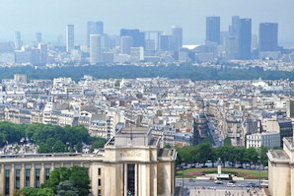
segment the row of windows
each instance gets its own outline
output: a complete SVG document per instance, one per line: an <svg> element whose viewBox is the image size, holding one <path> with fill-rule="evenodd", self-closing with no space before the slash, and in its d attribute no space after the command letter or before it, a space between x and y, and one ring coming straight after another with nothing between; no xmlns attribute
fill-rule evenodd
<svg viewBox="0 0 294 196"><path fill-rule="evenodd" d="M98 196L102 196L102 193L100 188L102 187L100 187L102 184L101 179L102 178L98 178ZM101 168L98 168L98 176L100 177L101 175Z"/></svg>
<svg viewBox="0 0 294 196"><path fill-rule="evenodd" d="M5 186L4 184L5 189L5 193L7 196L10 192L10 186L11 170L9 169L5 169ZM15 189L19 189L21 188L20 183L21 185L21 169L15 169L15 173L14 186ZM37 168L33 171L35 171L34 182L34 187L39 188L41 185L40 177L41 175L41 170L38 168ZM25 180L24 185L28 187L31 186L31 169L29 168L27 169L25 169L24 180ZM45 168L44 174L45 176L45 180L48 180L50 176L51 169L49 168ZM98 181L98 186L101 187L102 185L101 178L99 178ZM98 168L98 173L97 171L98 176L101 176L102 172L101 173L101 168ZM101 189L99 189L98 192L98 196L101 195Z"/></svg>
<svg viewBox="0 0 294 196"><path fill-rule="evenodd" d="M11 170L9 169L5 169L5 193L7 196L10 192L10 174ZM20 189L21 173L21 169L16 169L15 172L15 181L14 179L15 184L14 185L15 189ZM25 186L30 186L31 184L31 169L25 169L25 174L24 178L25 182ZM36 168L35 171L35 177L34 175L35 185L33 185L37 188L39 188L41 184L40 181L40 171L42 171L38 168ZM44 171L45 176L45 180L48 180L50 176L50 168L45 168L45 173Z"/></svg>

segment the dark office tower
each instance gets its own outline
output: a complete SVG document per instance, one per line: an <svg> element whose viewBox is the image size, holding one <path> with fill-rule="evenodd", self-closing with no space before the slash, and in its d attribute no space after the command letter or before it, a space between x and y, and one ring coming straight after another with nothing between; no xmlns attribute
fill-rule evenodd
<svg viewBox="0 0 294 196"><path fill-rule="evenodd" d="M176 51L180 50L178 49L182 47L183 41L183 29L180 27L176 26L172 26L172 30L173 44L173 49Z"/></svg>
<svg viewBox="0 0 294 196"><path fill-rule="evenodd" d="M228 36L225 40L225 45L226 57L229 59L236 59L238 56L238 37L234 35L232 35Z"/></svg>
<svg viewBox="0 0 294 196"><path fill-rule="evenodd" d="M14 40L15 49L19 50L22 46L21 33L18 31L16 31L15 34L15 42Z"/></svg>
<svg viewBox="0 0 294 196"><path fill-rule="evenodd" d="M252 23L251 19L246 18L244 19L240 19L239 34L238 38L239 40L239 44L238 48L240 49L238 51L239 55L239 59L245 59L243 60L250 59L251 57L251 47L252 27Z"/></svg>
<svg viewBox="0 0 294 196"><path fill-rule="evenodd" d="M48 54L47 49L47 44L44 44L40 43L39 42L38 47L40 54L39 64L42 65L46 65L47 63Z"/></svg>
<svg viewBox="0 0 294 196"><path fill-rule="evenodd" d="M89 47L90 43L90 36L91 34L102 35L104 32L104 26L103 22L99 21L88 21L87 26L87 43Z"/></svg>
<svg viewBox="0 0 294 196"><path fill-rule="evenodd" d="M160 50L164 51L168 51L172 49L171 48L172 36L170 35L161 35L160 38Z"/></svg>
<svg viewBox="0 0 294 196"><path fill-rule="evenodd" d="M145 34L144 32L140 32L139 29L122 29L120 30L120 34L121 38L123 36L129 36L133 38L133 47L144 47L145 41Z"/></svg>
<svg viewBox="0 0 294 196"><path fill-rule="evenodd" d="M206 20L206 41L209 42L213 42L219 44L220 44L220 17L217 17L213 16L211 17L207 17Z"/></svg>
<svg viewBox="0 0 294 196"><path fill-rule="evenodd" d="M239 34L240 18L239 16L233 16L232 19L232 23L230 31L231 35L237 35Z"/></svg>
<svg viewBox="0 0 294 196"><path fill-rule="evenodd" d="M36 40L36 44L37 42L38 44L42 42L42 33L41 32L37 32L35 36Z"/></svg>
<svg viewBox="0 0 294 196"><path fill-rule="evenodd" d="M278 49L278 23L261 23L259 26L259 50L263 52L266 51L277 51Z"/></svg>
<svg viewBox="0 0 294 196"><path fill-rule="evenodd" d="M133 38L129 36L122 36L121 39L121 53L124 54L131 54L131 48L133 44Z"/></svg>

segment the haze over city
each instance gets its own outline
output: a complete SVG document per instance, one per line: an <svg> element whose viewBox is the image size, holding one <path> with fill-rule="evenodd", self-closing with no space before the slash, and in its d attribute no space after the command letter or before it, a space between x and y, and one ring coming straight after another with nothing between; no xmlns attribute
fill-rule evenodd
<svg viewBox="0 0 294 196"><path fill-rule="evenodd" d="M294 196L294 11L294 0L88 0L0 0L0 196L223 196Z"/></svg>
<svg viewBox="0 0 294 196"><path fill-rule="evenodd" d="M56 41L58 36L64 36L64 28L66 24L74 24L76 27L75 31L77 43L85 43L86 39L86 24L88 20L100 20L104 22L105 26L105 32L109 34L119 34L120 28L138 28L144 30L162 30L169 33L171 25L178 25L184 28L184 44L192 44L203 43L205 39L205 17L212 15L221 16L221 31L226 30L231 20L231 16L236 15L253 19L252 24L253 34L257 34L258 30L258 24L262 22L275 22L279 23L279 40L281 45L294 43L293 35L294 33L294 13L291 11L294 6L294 1L290 0L279 1L275 0L210 0L206 1L200 0L164 0L160 1L154 0L143 1L129 0L122 1L112 0L25 0L0 0L0 23L1 27L0 38L1 41L14 40L14 31L21 31L23 40L29 44L34 37L36 32L42 32L45 41Z"/></svg>

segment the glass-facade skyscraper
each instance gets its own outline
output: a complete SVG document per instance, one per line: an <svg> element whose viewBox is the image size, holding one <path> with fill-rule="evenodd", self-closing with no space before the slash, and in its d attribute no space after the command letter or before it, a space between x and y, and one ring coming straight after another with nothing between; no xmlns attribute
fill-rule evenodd
<svg viewBox="0 0 294 196"><path fill-rule="evenodd" d="M121 29L120 32L120 36L128 36L132 37L133 41L133 47L144 47L145 43L145 34L144 32L140 32L140 30L138 29Z"/></svg>
<svg viewBox="0 0 294 196"><path fill-rule="evenodd" d="M239 50L238 51L239 59L245 59L243 60L250 59L251 59L251 49L252 31L252 20L248 18L243 18L245 19L240 19L239 24L239 34L238 38L239 42L238 41L239 47L238 45Z"/></svg>
<svg viewBox="0 0 294 196"><path fill-rule="evenodd" d="M277 51L278 49L278 23L261 23L259 26L259 50L263 52L266 51Z"/></svg>
<svg viewBox="0 0 294 196"><path fill-rule="evenodd" d="M219 44L220 44L220 17L215 16L211 16L206 18L206 41L209 42L213 42Z"/></svg>
<svg viewBox="0 0 294 196"><path fill-rule="evenodd" d="M18 31L16 31L15 34L15 42L14 40L15 49L19 50L19 48L20 50L22 46L21 33Z"/></svg>
<svg viewBox="0 0 294 196"><path fill-rule="evenodd" d="M99 63L103 62L102 47L102 36L98 34L91 34L90 37L90 63L91 65L95 65Z"/></svg>
<svg viewBox="0 0 294 196"><path fill-rule="evenodd" d="M91 34L102 35L104 32L104 25L102 21L88 21L87 26L87 43L89 47L90 43L90 36Z"/></svg>
<svg viewBox="0 0 294 196"><path fill-rule="evenodd" d="M172 26L172 30L173 44L173 49L176 51L180 50L178 49L182 47L183 41L183 29L180 27L176 26Z"/></svg>

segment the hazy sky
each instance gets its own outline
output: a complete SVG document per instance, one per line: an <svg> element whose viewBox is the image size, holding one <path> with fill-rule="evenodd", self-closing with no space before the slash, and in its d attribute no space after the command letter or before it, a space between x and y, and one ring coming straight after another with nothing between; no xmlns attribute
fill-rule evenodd
<svg viewBox="0 0 294 196"><path fill-rule="evenodd" d="M239 15L242 17L251 17L253 20L253 32L257 33L259 22L279 22L280 42L294 42L294 0L0 0L0 40L13 40L15 30L21 31L24 40L33 40L35 32L39 31L43 33L44 40L56 40L58 35L65 35L65 25L70 23L75 24L76 32L76 38L80 43L86 40L86 22L89 20L100 20L104 21L105 27L105 32L111 34L118 34L121 27L132 28L139 28L143 30L163 30L169 33L171 25L175 24L184 27L184 43L201 43L205 38L205 17L210 15L221 16L221 26L222 30L227 30L232 15Z"/></svg>

